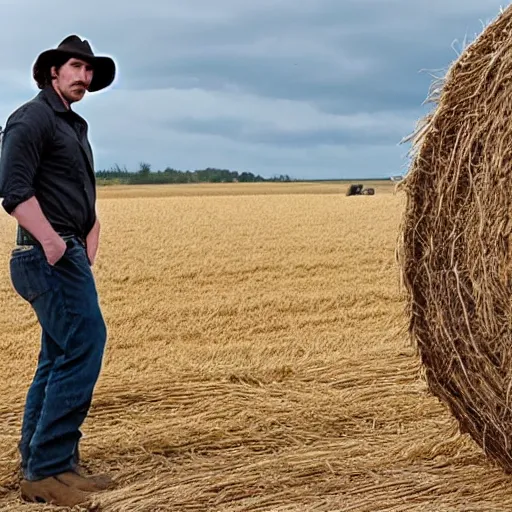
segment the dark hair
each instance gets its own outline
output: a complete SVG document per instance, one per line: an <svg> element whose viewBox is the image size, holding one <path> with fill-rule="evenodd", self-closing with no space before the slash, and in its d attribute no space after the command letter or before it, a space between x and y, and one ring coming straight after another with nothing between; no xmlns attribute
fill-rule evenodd
<svg viewBox="0 0 512 512"><path fill-rule="evenodd" d="M53 59L44 63L41 67L34 65L33 72L33 77L36 82L39 89L43 89L52 83L51 71L51 67L54 66L59 70L61 66L65 64L71 58L71 55L62 54L58 54L53 57Z"/></svg>

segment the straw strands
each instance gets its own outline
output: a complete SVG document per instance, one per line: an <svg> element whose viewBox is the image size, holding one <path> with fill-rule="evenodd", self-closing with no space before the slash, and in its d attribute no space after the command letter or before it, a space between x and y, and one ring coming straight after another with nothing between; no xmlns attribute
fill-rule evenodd
<svg viewBox="0 0 512 512"><path fill-rule="evenodd" d="M512 291L511 268L512 143L512 9L510 6L465 50L451 67L442 83L433 84L430 99L436 106L418 128L413 137L413 156L410 172L401 186L408 196L401 232L400 259L403 279L408 295L409 332L418 349L429 389L449 408L459 423L461 431L469 434L489 458L507 472L512 471L512 340L511 309Z"/></svg>

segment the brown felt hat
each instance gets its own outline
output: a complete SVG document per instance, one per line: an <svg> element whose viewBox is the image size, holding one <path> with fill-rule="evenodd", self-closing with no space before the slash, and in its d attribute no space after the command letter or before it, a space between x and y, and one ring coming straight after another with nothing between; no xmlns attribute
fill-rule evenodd
<svg viewBox="0 0 512 512"><path fill-rule="evenodd" d="M114 60L107 56L95 56L87 40L81 40L77 35L70 35L63 40L56 48L47 50L41 53L37 58L33 67L33 76L36 81L38 76L47 69L53 65L56 56L64 55L85 60L92 65L94 70L93 77L89 88L89 92L93 92L98 91L107 87L113 82L116 72L116 66Z"/></svg>

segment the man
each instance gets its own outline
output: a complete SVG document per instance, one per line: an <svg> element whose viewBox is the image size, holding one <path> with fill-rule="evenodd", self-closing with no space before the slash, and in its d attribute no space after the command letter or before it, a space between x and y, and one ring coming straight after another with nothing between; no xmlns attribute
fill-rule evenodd
<svg viewBox="0 0 512 512"><path fill-rule="evenodd" d="M106 476L87 476L79 464L78 446L81 436L80 427L88 414L95 385L100 373L107 334L91 269L98 249L100 227L96 212L96 193L92 151L88 139L88 126L85 120L71 109L72 104L81 100L86 93L102 90L114 81L116 68L113 59L94 55L88 42L73 35L63 40L58 47L41 53L34 64L33 76L40 90L37 96L14 111L8 119L3 133L0 161L0 193L4 210L17 220L17 245L12 252L10 262L11 281L16 292L31 305L41 326L41 345L36 372L27 395L19 447L23 477L21 484L22 496L27 500L71 506L89 501L90 494L110 487L112 481Z"/></svg>

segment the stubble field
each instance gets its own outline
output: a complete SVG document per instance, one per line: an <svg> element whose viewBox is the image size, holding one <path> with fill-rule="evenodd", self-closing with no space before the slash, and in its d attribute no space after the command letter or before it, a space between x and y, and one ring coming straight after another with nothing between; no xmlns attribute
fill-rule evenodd
<svg viewBox="0 0 512 512"><path fill-rule="evenodd" d="M90 469L114 473L118 488L94 497L101 510L138 512L177 511L512 511L512 479L492 468L470 440L458 434L454 421L436 399L427 394L413 349L408 346L394 250L404 199L391 185L377 184L374 197L344 197L346 186L332 183L302 184L262 184L100 188L98 208L103 226L100 251L94 271L109 332L108 345L91 412L83 428L82 457ZM15 233L15 222L4 213L0 218L0 452L0 511L56 510L50 506L24 504L19 498L17 444L25 394L36 365L40 330L30 309L12 290L7 267Z"/></svg>

